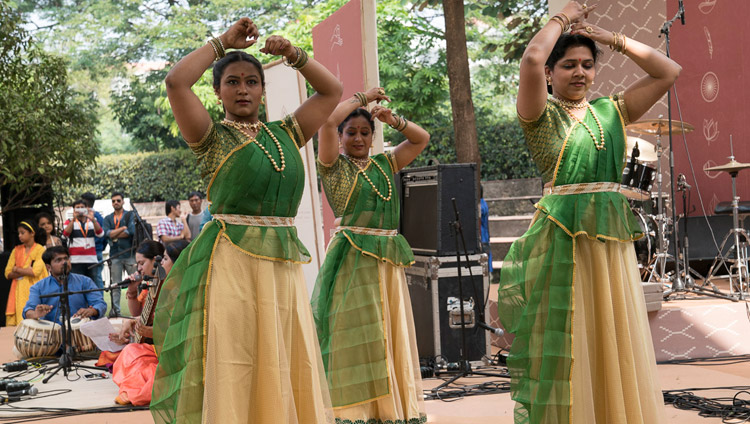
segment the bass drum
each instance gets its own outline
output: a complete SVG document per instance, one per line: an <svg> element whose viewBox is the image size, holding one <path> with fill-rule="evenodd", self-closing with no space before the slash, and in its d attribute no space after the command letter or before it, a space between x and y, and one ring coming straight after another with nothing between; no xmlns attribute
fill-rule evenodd
<svg viewBox="0 0 750 424"><path fill-rule="evenodd" d="M659 231L658 226L653 216L645 213L639 208L633 208L632 211L638 221L643 237L633 242L634 243L638 265L642 273L647 272L650 265L652 265L656 258Z"/></svg>

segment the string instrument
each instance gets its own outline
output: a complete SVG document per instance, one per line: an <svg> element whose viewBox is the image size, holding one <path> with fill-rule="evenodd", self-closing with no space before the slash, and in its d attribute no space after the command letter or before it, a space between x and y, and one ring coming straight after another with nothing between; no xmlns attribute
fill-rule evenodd
<svg viewBox="0 0 750 424"><path fill-rule="evenodd" d="M155 279L159 282L157 285L149 287L147 297L144 304L141 315L138 319L143 326L147 325L149 319L158 299L159 293L164 279ZM141 334L137 332L134 332L134 343L141 343L143 338Z"/></svg>

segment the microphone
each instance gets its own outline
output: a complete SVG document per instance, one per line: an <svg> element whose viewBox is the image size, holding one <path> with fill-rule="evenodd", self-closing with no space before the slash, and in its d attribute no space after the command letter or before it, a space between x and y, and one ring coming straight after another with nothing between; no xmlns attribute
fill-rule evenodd
<svg viewBox="0 0 750 424"><path fill-rule="evenodd" d="M481 321L477 321L477 325L482 328L498 336L502 336L505 334L503 329L497 328L492 327L485 323Z"/></svg>
<svg viewBox="0 0 750 424"><path fill-rule="evenodd" d="M118 287L127 286L132 283L136 283L141 281L144 279L140 274L136 273L131 276L134 278L128 278L124 280L117 284Z"/></svg>
<svg viewBox="0 0 750 424"><path fill-rule="evenodd" d="M5 386L4 390L8 392L8 393L20 391L24 390L29 389L32 387L31 383L30 383L26 381L15 381L13 382L8 382Z"/></svg>
<svg viewBox="0 0 750 424"><path fill-rule="evenodd" d="M32 387L18 391L12 392L8 392L8 397L3 399L3 402L20 401L22 396L36 396L38 393L38 389L35 387Z"/></svg>
<svg viewBox="0 0 750 424"><path fill-rule="evenodd" d="M685 25L685 11L683 3L683 0L680 0L678 1L679 5L679 10L681 22L682 25Z"/></svg>
<svg viewBox="0 0 750 424"><path fill-rule="evenodd" d="M630 159L627 165L623 171L622 179L621 184L625 185L630 186L635 176L634 174L635 170L636 158L640 155L640 151L638 147L638 143L636 142L632 150Z"/></svg>
<svg viewBox="0 0 750 424"><path fill-rule="evenodd" d="M685 175L680 173L678 176L678 184L686 189L691 189L691 186L687 183Z"/></svg>

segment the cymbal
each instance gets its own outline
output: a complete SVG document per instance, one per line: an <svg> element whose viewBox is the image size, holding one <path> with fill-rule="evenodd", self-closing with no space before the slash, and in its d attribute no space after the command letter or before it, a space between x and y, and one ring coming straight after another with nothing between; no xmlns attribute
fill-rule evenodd
<svg viewBox="0 0 750 424"><path fill-rule="evenodd" d="M665 119L652 119L648 120L643 120L632 123L626 126L627 129L636 133L660 135L668 133L669 120ZM688 133L693 131L694 127L690 124L680 121L672 120L672 130L673 134Z"/></svg>
<svg viewBox="0 0 750 424"><path fill-rule="evenodd" d="M741 170L750 168L750 163L743 163L739 162L732 160L724 165L720 165L703 169L706 171L723 171L731 173L737 172Z"/></svg>
<svg viewBox="0 0 750 424"><path fill-rule="evenodd" d="M626 154L629 158L631 155L636 142L638 145L639 154L637 158L638 161L647 162L652 162L657 160L657 155L654 144L647 141L638 137L628 136L626 142Z"/></svg>

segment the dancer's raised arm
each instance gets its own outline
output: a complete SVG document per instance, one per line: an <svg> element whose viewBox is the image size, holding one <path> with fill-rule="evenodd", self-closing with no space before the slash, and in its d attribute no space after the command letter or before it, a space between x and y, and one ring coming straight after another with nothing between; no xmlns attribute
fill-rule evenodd
<svg viewBox="0 0 750 424"><path fill-rule="evenodd" d="M210 116L197 95L192 91L192 87L201 77L209 66L216 60L219 55L214 44L209 42L181 59L169 72L165 80L168 98L176 121L183 137L187 143L197 143L204 135L212 122ZM243 17L218 38L223 48L245 49L255 44L259 35L257 27L250 18Z"/></svg>
<svg viewBox="0 0 750 424"><path fill-rule="evenodd" d="M572 28L571 34L578 34L589 38L600 44L609 46L614 50L621 52L634 61L641 69L645 71L648 75L634 82L624 92L624 98L627 109L628 116L631 122L640 118L671 88L681 72L681 66L674 61L655 49L621 34L610 31L584 21L575 23Z"/></svg>

